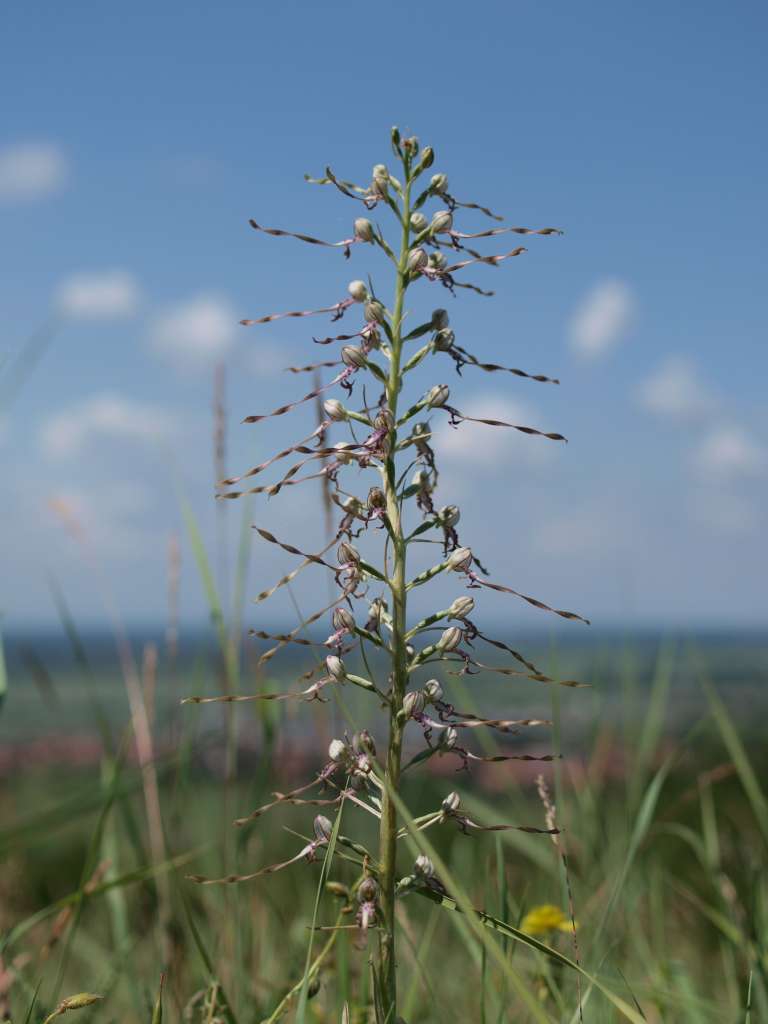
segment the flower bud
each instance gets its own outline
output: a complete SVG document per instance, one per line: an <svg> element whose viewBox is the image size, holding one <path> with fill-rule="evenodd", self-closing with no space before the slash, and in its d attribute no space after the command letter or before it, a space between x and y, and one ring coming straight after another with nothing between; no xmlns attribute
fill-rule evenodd
<svg viewBox="0 0 768 1024"><path fill-rule="evenodd" d="M375 598L371 603L368 610L368 617L370 628L379 629L383 615L387 609L387 603L381 598Z"/></svg>
<svg viewBox="0 0 768 1024"><path fill-rule="evenodd" d="M357 497L350 495L342 501L341 506L345 512L354 515L358 515L362 508L360 500Z"/></svg>
<svg viewBox="0 0 768 1024"><path fill-rule="evenodd" d="M326 817L322 815L315 816L314 823L313 822L315 836L318 841L328 842L330 840L333 828L331 821Z"/></svg>
<svg viewBox="0 0 768 1024"><path fill-rule="evenodd" d="M444 406L450 396L450 390L448 386L444 384L440 384L432 387L425 397L427 406L433 408Z"/></svg>
<svg viewBox="0 0 768 1024"><path fill-rule="evenodd" d="M367 729L363 729L355 737L355 745L358 750L368 755L373 759L376 755L376 747L372 735Z"/></svg>
<svg viewBox="0 0 768 1024"><path fill-rule="evenodd" d="M405 717L409 719L422 713L426 705L426 699L424 694L421 690L417 690L406 693L404 697L402 706Z"/></svg>
<svg viewBox="0 0 768 1024"><path fill-rule="evenodd" d="M462 640L463 634L461 629L454 626L444 630L436 645L439 650L446 653L456 650Z"/></svg>
<svg viewBox="0 0 768 1024"><path fill-rule="evenodd" d="M459 794L454 791L449 794L442 802L441 806L444 813L449 814L455 813L458 809L460 805L460 799Z"/></svg>
<svg viewBox="0 0 768 1024"><path fill-rule="evenodd" d="M336 454L336 461L345 465L350 463L353 458L353 454L348 448L348 442L338 442L333 447Z"/></svg>
<svg viewBox="0 0 768 1024"><path fill-rule="evenodd" d="M326 657L326 666L329 676L337 682L344 682L348 676L342 659L334 655L330 655Z"/></svg>
<svg viewBox="0 0 768 1024"><path fill-rule="evenodd" d="M371 191L378 196L386 196L389 183L389 174L385 165L381 164L376 164L373 169Z"/></svg>
<svg viewBox="0 0 768 1024"><path fill-rule="evenodd" d="M379 411L374 419L373 424L376 431L389 431L393 429L394 425L394 418L389 408L384 407Z"/></svg>
<svg viewBox="0 0 768 1024"><path fill-rule="evenodd" d="M434 865L430 858L424 854L420 854L416 859L414 867L417 874L425 878L430 878L434 876L435 870Z"/></svg>
<svg viewBox="0 0 768 1024"><path fill-rule="evenodd" d="M433 340L433 344L436 351L448 351L452 348L455 341L455 333L450 328L438 330Z"/></svg>
<svg viewBox="0 0 768 1024"><path fill-rule="evenodd" d="M448 327L449 323L449 313L444 309L440 308L433 311L431 322L431 326L436 330L442 330Z"/></svg>
<svg viewBox="0 0 768 1024"><path fill-rule="evenodd" d="M365 305L364 312L365 318L367 322L385 323L386 318L386 313L383 304L377 300L369 300Z"/></svg>
<svg viewBox="0 0 768 1024"><path fill-rule="evenodd" d="M370 509L382 509L386 507L386 497L384 491L378 485L370 488L367 498L367 504Z"/></svg>
<svg viewBox="0 0 768 1024"><path fill-rule="evenodd" d="M328 755L331 761L338 763L347 759L349 748L345 742L339 739L333 739L330 744L328 750Z"/></svg>
<svg viewBox="0 0 768 1024"><path fill-rule="evenodd" d="M92 993L83 992L62 999L58 1006L56 1016L60 1012L62 1013L69 1010L85 1008L103 999L103 996Z"/></svg>
<svg viewBox="0 0 768 1024"><path fill-rule="evenodd" d="M363 281L359 280L354 280L348 284L348 292L349 294L355 302L365 302L368 297L368 292L367 287Z"/></svg>
<svg viewBox="0 0 768 1024"><path fill-rule="evenodd" d="M422 691L428 703L433 703L437 701L441 701L444 694L443 688L437 679L430 679L425 685Z"/></svg>
<svg viewBox="0 0 768 1024"><path fill-rule="evenodd" d="M351 632L356 628L356 623L353 615L346 607L338 607L333 611L332 620L334 629L339 630L344 629Z"/></svg>
<svg viewBox="0 0 768 1024"><path fill-rule="evenodd" d="M464 619L473 611L475 604L474 599L467 595L463 595L454 600L450 606L448 612L450 618L459 619Z"/></svg>
<svg viewBox="0 0 768 1024"><path fill-rule="evenodd" d="M434 149L430 146L426 146L422 153L422 158L419 166L419 170L425 170L432 166L434 159Z"/></svg>
<svg viewBox="0 0 768 1024"><path fill-rule="evenodd" d="M357 891L357 898L359 902L370 902L375 901L378 895L378 885L375 879L369 876L364 879L360 884Z"/></svg>
<svg viewBox="0 0 768 1024"><path fill-rule="evenodd" d="M346 541L342 541L337 550L337 558L340 565L355 564L360 561L360 554L353 545ZM337 611L346 611L346 609L337 609Z"/></svg>
<svg viewBox="0 0 768 1024"><path fill-rule="evenodd" d="M448 505L443 507L438 511L438 515L441 525L447 528L452 528L460 521L460 510L458 506L454 505Z"/></svg>
<svg viewBox="0 0 768 1024"><path fill-rule="evenodd" d="M388 178L389 174L387 167L383 164L374 165L372 172L372 177L375 178L379 177Z"/></svg>
<svg viewBox="0 0 768 1024"><path fill-rule="evenodd" d="M442 252L435 252L430 254L429 259L430 267L435 271L444 271L447 265L447 259Z"/></svg>
<svg viewBox="0 0 768 1024"><path fill-rule="evenodd" d="M470 569L473 559L472 553L469 548L463 547L455 550L450 554L447 560L449 569L459 572L466 572Z"/></svg>
<svg viewBox="0 0 768 1024"><path fill-rule="evenodd" d="M430 230L431 234L447 233L451 230L453 222L452 213L448 210L437 210L433 216L430 225Z"/></svg>
<svg viewBox="0 0 768 1024"><path fill-rule="evenodd" d="M373 241L374 235L374 231L372 223L366 218L357 218L354 222L354 236L358 239L364 242L369 242Z"/></svg>
<svg viewBox="0 0 768 1024"><path fill-rule="evenodd" d="M431 492L434 488L433 482L430 474L427 470L421 469L416 471L411 482L413 487L418 487L421 491Z"/></svg>
<svg viewBox="0 0 768 1024"><path fill-rule="evenodd" d="M448 176L442 173L437 174L433 175L430 181L430 187L431 191L441 194L446 192L448 187Z"/></svg>
<svg viewBox="0 0 768 1024"><path fill-rule="evenodd" d="M443 750L452 750L458 741L458 731L451 725L440 734L437 741L437 746Z"/></svg>
<svg viewBox="0 0 768 1024"><path fill-rule="evenodd" d="M431 437L431 428L427 422L418 422L413 427L412 432L412 436L416 442L425 441Z"/></svg>
<svg viewBox="0 0 768 1024"><path fill-rule="evenodd" d="M346 366L354 368L360 368L366 365L366 359L364 354L360 348L352 345L347 345L342 347L341 352L342 361Z"/></svg>
<svg viewBox="0 0 768 1024"><path fill-rule="evenodd" d="M427 253L423 248L417 247L409 252L407 263L407 267L410 272L415 273L421 272L428 264L429 257Z"/></svg>
<svg viewBox="0 0 768 1024"><path fill-rule="evenodd" d="M411 214L410 221L410 225L412 230L417 233L420 233L426 229L428 225L427 217L422 213L418 211Z"/></svg>
<svg viewBox="0 0 768 1024"><path fill-rule="evenodd" d="M347 420L347 412L342 403L336 399L326 399L323 404L323 408L326 415L334 422L341 422Z"/></svg>

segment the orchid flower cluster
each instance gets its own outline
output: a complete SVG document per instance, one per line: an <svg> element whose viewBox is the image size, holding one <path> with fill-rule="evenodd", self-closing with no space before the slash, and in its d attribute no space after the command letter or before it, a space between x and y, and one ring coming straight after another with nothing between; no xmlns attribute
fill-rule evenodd
<svg viewBox="0 0 768 1024"><path fill-rule="evenodd" d="M291 583L305 568L317 565L332 575L335 598L288 633L251 632L273 645L260 656L264 664L289 644L313 645L306 629L328 616L330 633L322 643L327 653L292 692L188 699L193 702L259 700L325 700L332 689L352 685L366 692L387 726L387 748L379 755L368 729L332 740L326 759L309 781L238 820L240 826L283 804L337 807L344 801L378 820L379 848L374 853L339 832L332 844L361 869L349 903L359 929L378 932L377 1003L387 1021L397 1020L395 900L415 890L446 894L430 860L423 855L403 874L397 862L398 842L408 834L396 811L402 772L435 756L452 756L461 770L479 762L550 761L554 755L505 752L488 756L472 750L472 734L482 727L505 737L549 723L543 719L485 718L457 709L445 694L445 674L484 672L576 687L576 680L553 680L513 647L484 633L473 619L476 592L489 590L514 597L567 620L588 621L496 581L459 537L460 511L456 504L436 505L438 478L432 420L443 415L456 430L467 421L529 434L536 443L565 442L563 435L521 424L465 415L452 401L448 384L436 383L414 400L405 400L409 374L431 356L461 373L466 367L489 373L503 372L541 384L558 384L555 378L482 361L458 343L446 308L436 308L415 327L406 305L414 291L440 286L453 297L459 288L485 296L494 294L463 278L468 267L496 266L527 251L521 246L490 256L475 250L477 241L511 235L558 236L559 229L496 226L475 232L458 231L454 221L464 210L502 221L490 209L454 198L445 173L430 174L434 151L392 129L391 144L403 172L397 177L383 164L375 165L370 183L363 186L338 178L331 169L311 183L332 187L361 208L350 237L334 242L250 222L255 231L341 250L346 258L365 245L380 249L394 274L394 294L389 306L370 280L352 279L345 296L319 309L270 314L241 322L246 326L320 315L354 320L348 332L313 339L318 346L336 347L337 358L289 369L296 373L333 369L333 376L297 400L246 420L250 424L287 414L302 403L322 403L323 416L315 430L248 471L222 482L221 500L248 494L278 495L283 489L322 479L339 514L334 536L320 552L307 552L257 526L260 537L300 560L297 567L255 598L260 603ZM417 829L451 825L466 834L509 829L556 834L557 829L477 822L462 810L459 793L450 792L435 811L414 820ZM292 859L248 875L196 880L205 883L242 881L328 854L334 825L321 813L314 820L313 835ZM438 577L453 579L465 588L454 601L414 623L408 617L409 596ZM440 553L436 563L408 578L411 546L432 540ZM372 530L382 540L379 564L366 560L359 549L361 536ZM370 215L375 211L391 216L400 235L399 247L392 246ZM252 486L249 482L284 460L296 459L276 481ZM421 731L421 749L404 762L404 735L409 726ZM476 652L480 643L502 653L505 664L489 664ZM367 655L373 648L386 662L385 678L376 678ZM329 431L346 426L347 438L331 445ZM359 655L366 674L352 672L352 654ZM366 470L373 479L367 489L358 487ZM434 676L417 685L422 673Z"/></svg>

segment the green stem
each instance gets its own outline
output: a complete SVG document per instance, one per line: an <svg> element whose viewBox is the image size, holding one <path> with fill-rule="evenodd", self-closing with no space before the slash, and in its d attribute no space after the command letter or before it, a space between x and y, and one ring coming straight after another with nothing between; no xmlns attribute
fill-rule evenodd
<svg viewBox="0 0 768 1024"><path fill-rule="evenodd" d="M381 923L379 946L379 971L382 1005L387 1024L395 1024L397 1003L395 925L396 844L398 828L397 811L389 793L398 791L401 766L402 744L404 723L398 720L408 679L406 646L407 642L406 601L406 542L402 526L397 491L396 454L397 434L394 426L390 435L390 447L385 468L385 489L388 517L393 553L393 572L389 583L392 601L391 684L389 739L385 766L386 780L383 794L380 825L379 870ZM406 166L402 213L402 238L397 270L396 290L392 318L392 342L387 394L388 407L396 423L399 394L402 386L401 365L403 308L408 279L407 260L409 248L410 197L410 168Z"/></svg>

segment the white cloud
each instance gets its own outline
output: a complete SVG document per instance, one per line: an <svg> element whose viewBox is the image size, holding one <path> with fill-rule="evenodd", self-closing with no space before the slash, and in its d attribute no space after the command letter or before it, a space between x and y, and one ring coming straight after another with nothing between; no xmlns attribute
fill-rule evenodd
<svg viewBox="0 0 768 1024"><path fill-rule="evenodd" d="M694 465L702 474L711 478L732 479L758 476L764 470L766 463L766 452L744 429L736 425L722 424L712 429L694 453Z"/></svg>
<svg viewBox="0 0 768 1024"><path fill-rule="evenodd" d="M60 191L66 182L69 171L68 161L60 147L52 143L41 142L37 143L21 143L0 148L0 201L19 202L41 199Z"/></svg>
<svg viewBox="0 0 768 1024"><path fill-rule="evenodd" d="M573 350L582 356L592 358L601 356L617 344L628 329L634 306L633 296L627 284L619 280L609 279L598 283L585 297L571 318L570 329L570 344Z"/></svg>
<svg viewBox="0 0 768 1024"><path fill-rule="evenodd" d="M95 438L151 443L168 439L174 432L174 418L162 408L111 393L95 395L68 409L50 417L43 423L40 435L40 443L45 454L54 460L77 456L90 439Z"/></svg>
<svg viewBox="0 0 768 1024"><path fill-rule="evenodd" d="M548 439L527 435L512 429L468 422L463 422L455 429L445 422L435 428L434 445L439 458L471 465L491 466L512 461L536 466L554 454L558 443ZM539 415L529 406L492 394L475 396L462 403L461 413L470 417L499 420L514 424L549 430L549 426L542 426Z"/></svg>
<svg viewBox="0 0 768 1024"><path fill-rule="evenodd" d="M715 405L715 400L701 379L695 366L691 360L678 356L670 356L641 384L638 393L638 399L647 411L659 416L677 419L695 419L711 411Z"/></svg>
<svg viewBox="0 0 768 1024"><path fill-rule="evenodd" d="M56 304L61 313L72 318L97 319L127 317L135 314L142 300L138 284L134 277L126 271L114 270L108 271L81 273L75 274L64 280L57 291Z"/></svg>
<svg viewBox="0 0 768 1024"><path fill-rule="evenodd" d="M156 351L185 367L195 367L204 366L225 356L233 346L238 324L238 317L231 303L224 297L213 294L203 294L168 309L155 320L151 332L151 342Z"/></svg>

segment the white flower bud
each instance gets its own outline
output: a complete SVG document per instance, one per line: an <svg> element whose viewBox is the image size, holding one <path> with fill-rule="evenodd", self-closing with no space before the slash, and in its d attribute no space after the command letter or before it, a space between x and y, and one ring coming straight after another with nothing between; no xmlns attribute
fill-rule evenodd
<svg viewBox="0 0 768 1024"><path fill-rule="evenodd" d="M448 505L441 508L438 512L438 517L441 524L447 528L452 528L460 521L460 510L458 506L454 505Z"/></svg>
<svg viewBox="0 0 768 1024"><path fill-rule="evenodd" d="M429 260L430 267L435 271L443 271L447 265L447 257L441 252L430 253Z"/></svg>
<svg viewBox="0 0 768 1024"><path fill-rule="evenodd" d="M426 251L422 247L417 247L409 252L407 263L408 270L413 273L420 272L428 265L429 257Z"/></svg>
<svg viewBox="0 0 768 1024"><path fill-rule="evenodd" d="M453 727L451 726L441 732L438 738L437 745L440 749L446 750L450 750L454 748L458 740L458 731Z"/></svg>
<svg viewBox="0 0 768 1024"><path fill-rule="evenodd" d="M423 491L430 492L434 489L434 487L431 475L427 470L421 469L416 471L411 481L412 485L419 488Z"/></svg>
<svg viewBox="0 0 768 1024"><path fill-rule="evenodd" d="M333 446L336 453L337 453L335 457L338 462L345 465L350 463L353 458L353 453L347 449L348 442L338 442Z"/></svg>
<svg viewBox="0 0 768 1024"><path fill-rule="evenodd" d="M374 165L372 172L372 177L375 178L379 177L388 178L389 174L387 167L383 164Z"/></svg>
<svg viewBox="0 0 768 1024"><path fill-rule="evenodd" d="M360 368L366 365L366 359L364 354L360 348L352 345L347 345L342 347L341 352L342 361L346 366L354 368Z"/></svg>
<svg viewBox="0 0 768 1024"><path fill-rule="evenodd" d="M471 613L475 606L474 598L464 594L453 601L448 611L449 617L457 619L465 619Z"/></svg>
<svg viewBox="0 0 768 1024"><path fill-rule="evenodd" d="M419 145L418 137L414 136L407 138L403 141L403 145L405 149L410 151L413 156L418 152Z"/></svg>
<svg viewBox="0 0 768 1024"><path fill-rule="evenodd" d="M450 627L443 631L436 645L439 650L446 653L456 650L462 640L463 634L461 628L455 627Z"/></svg>
<svg viewBox="0 0 768 1024"><path fill-rule="evenodd" d="M374 231L372 223L366 218L357 218L354 223L354 234L356 238L364 242L371 242L374 237Z"/></svg>
<svg viewBox="0 0 768 1024"><path fill-rule="evenodd" d="M370 902L375 901L378 895L378 885L374 878L369 876L362 881L357 891L357 898L359 902Z"/></svg>
<svg viewBox="0 0 768 1024"><path fill-rule="evenodd" d="M455 813L458 809L460 805L460 795L454 791L449 794L442 802L442 809L444 813L449 814Z"/></svg>
<svg viewBox="0 0 768 1024"><path fill-rule="evenodd" d="M470 569L473 559L471 549L463 547L455 550L450 554L447 560L449 569L459 572L466 572Z"/></svg>
<svg viewBox="0 0 768 1024"><path fill-rule="evenodd" d="M417 233L420 233L426 229L428 225L428 221L426 217L423 213L417 211L412 214L410 218L410 225L413 231Z"/></svg>
<svg viewBox="0 0 768 1024"><path fill-rule="evenodd" d="M415 865L415 872L425 878L430 878L434 877L435 870L434 865L430 858L423 854L421 854L416 858Z"/></svg>
<svg viewBox="0 0 768 1024"><path fill-rule="evenodd" d="M445 384L440 384L432 387L425 397L427 406L433 408L444 406L450 397L450 388Z"/></svg>
<svg viewBox="0 0 768 1024"><path fill-rule="evenodd" d="M353 615L346 607L339 607L334 610L332 617L333 626L335 630L340 630L344 629L350 632L356 628L356 623Z"/></svg>
<svg viewBox="0 0 768 1024"><path fill-rule="evenodd" d="M360 561L360 555L358 551L353 545L346 541L342 541L337 550L337 558L340 565L355 564Z"/></svg>
<svg viewBox="0 0 768 1024"><path fill-rule="evenodd" d="M441 308L434 310L432 314L431 325L435 330L442 330L448 327L449 323L449 313L444 309Z"/></svg>
<svg viewBox="0 0 768 1024"><path fill-rule="evenodd" d="M439 330L435 336L433 343L435 350L440 351L449 351L452 347L455 341L455 333L449 328Z"/></svg>
<svg viewBox="0 0 768 1024"><path fill-rule="evenodd" d="M383 304L377 300L369 300L365 305L364 314L367 322L385 323L386 318L386 313Z"/></svg>
<svg viewBox="0 0 768 1024"><path fill-rule="evenodd" d="M422 713L426 705L426 699L424 693L419 690L407 692L403 700L403 712L406 718L409 719L418 714Z"/></svg>
<svg viewBox="0 0 768 1024"><path fill-rule="evenodd" d="M394 426L394 418L391 412L388 408L382 408L377 414L373 422L375 430L380 431L390 431Z"/></svg>
<svg viewBox="0 0 768 1024"><path fill-rule="evenodd" d="M330 744L328 750L328 755L331 761L338 763L347 759L349 747L345 742L339 739L333 739Z"/></svg>
<svg viewBox="0 0 768 1024"><path fill-rule="evenodd" d="M437 701L441 701L444 694L443 688L437 679L430 679L425 685L422 691L428 703L433 703Z"/></svg>
<svg viewBox="0 0 768 1024"><path fill-rule="evenodd" d="M430 181L430 189L434 192L442 194L447 191L448 185L448 176L442 173L438 173L433 175Z"/></svg>
<svg viewBox="0 0 768 1024"><path fill-rule="evenodd" d="M412 436L416 442L428 440L431 436L431 428L427 422L419 422L414 425L412 431Z"/></svg>
<svg viewBox="0 0 768 1024"><path fill-rule="evenodd" d="M341 422L347 420L347 412L342 403L336 399L326 399L323 404L323 408L326 415L334 422Z"/></svg>
<svg viewBox="0 0 768 1024"><path fill-rule="evenodd" d="M330 840L333 828L331 821L325 816L319 815L315 817L313 825L315 837L318 841L327 842Z"/></svg>
<svg viewBox="0 0 768 1024"><path fill-rule="evenodd" d="M334 655L330 655L326 657L326 666L328 674L331 678L338 682L344 682L348 676L342 659Z"/></svg>
<svg viewBox="0 0 768 1024"><path fill-rule="evenodd" d="M368 292L367 287L363 281L359 280L354 280L348 284L348 292L354 301L362 303L366 301L368 297Z"/></svg>
<svg viewBox="0 0 768 1024"><path fill-rule="evenodd" d="M386 497L384 491L378 485L370 488L367 498L367 504L369 508L378 509L382 509L386 507Z"/></svg>
<svg viewBox="0 0 768 1024"><path fill-rule="evenodd" d="M448 210L437 210L433 216L430 225L430 230L431 234L447 233L451 230L453 222L452 213Z"/></svg>

